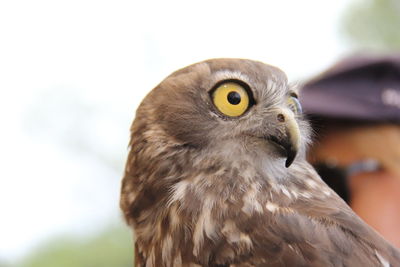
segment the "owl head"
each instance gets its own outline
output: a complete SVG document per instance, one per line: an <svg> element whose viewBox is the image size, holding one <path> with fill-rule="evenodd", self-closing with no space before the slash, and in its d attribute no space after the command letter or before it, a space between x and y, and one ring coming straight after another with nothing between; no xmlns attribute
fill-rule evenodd
<svg viewBox="0 0 400 267"><path fill-rule="evenodd" d="M329 190L304 158L305 146L308 139L308 127L302 116L296 90L289 86L285 74L277 68L255 61L239 59L213 59L189 66L170 75L148 94L139 107L131 129L131 144L121 190L121 209L128 224L135 230L135 266L178 266L279 265L283 264L323 266L328 265L360 265L379 261L386 266L396 253L393 248L379 245L382 241L374 232L363 225L339 197Z"/></svg>
<svg viewBox="0 0 400 267"><path fill-rule="evenodd" d="M136 129L149 129L152 134L148 136L158 142L178 146L185 146L195 149L219 150L223 153L235 153L240 150L252 153L267 153L269 157L283 160L286 167L290 166L297 154L304 154L304 148L308 139L308 125L302 118L301 106L298 100L296 89L289 86L285 74L277 68L260 62L242 59L212 59L195 64L174 72L149 93L142 103L137 112L137 118L140 122Z"/></svg>

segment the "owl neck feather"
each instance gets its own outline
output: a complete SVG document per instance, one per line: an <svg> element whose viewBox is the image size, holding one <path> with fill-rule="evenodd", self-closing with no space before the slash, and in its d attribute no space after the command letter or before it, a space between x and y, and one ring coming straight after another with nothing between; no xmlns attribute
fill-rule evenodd
<svg viewBox="0 0 400 267"><path fill-rule="evenodd" d="M247 220L254 220L262 213L268 198L272 197L270 181L264 175L262 169L266 167L253 161L243 153L237 153L237 157L230 157L231 161L227 161L227 156L220 153L204 153L187 146L167 146L156 146L157 151L146 148L134 152L130 161L134 163L127 175L132 177L135 196L131 198L131 202L127 204L131 213L127 216L128 222L134 226L139 257L148 262L149 266L161 266L161 258L165 262L171 262L171 267L176 262L182 262L202 264L212 258L219 240L232 238L240 232L235 249L245 250L251 248L251 242L246 235L238 230L237 226L233 223L240 214L244 214ZM140 175L142 170L147 174L146 177ZM229 257L228 246L225 257ZM154 157L147 156L146 152Z"/></svg>

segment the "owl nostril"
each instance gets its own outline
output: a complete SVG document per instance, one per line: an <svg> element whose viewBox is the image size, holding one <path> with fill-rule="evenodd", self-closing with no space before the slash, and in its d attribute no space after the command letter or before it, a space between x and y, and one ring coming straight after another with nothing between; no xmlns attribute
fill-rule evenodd
<svg viewBox="0 0 400 267"><path fill-rule="evenodd" d="M280 122L285 122L285 116L282 114L278 114L277 116L277 120Z"/></svg>

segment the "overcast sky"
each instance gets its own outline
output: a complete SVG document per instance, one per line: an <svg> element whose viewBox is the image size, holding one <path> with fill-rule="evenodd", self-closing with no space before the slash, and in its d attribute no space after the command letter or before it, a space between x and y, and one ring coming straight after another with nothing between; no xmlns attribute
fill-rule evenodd
<svg viewBox="0 0 400 267"><path fill-rule="evenodd" d="M279 67L287 73L291 81L307 78L322 70L348 51L339 34L339 20L349 1L344 0L330 1L309 0L299 1L282 0L278 1L98 1L75 0L63 1L45 0L31 1L8 0L0 2L0 116L2 129L0 133L0 259L12 259L26 253L40 242L60 233L83 233L100 228L119 216L118 203L119 186L128 142L128 130L135 108L146 93L174 70L195 62L214 57L235 57L256 59Z"/></svg>

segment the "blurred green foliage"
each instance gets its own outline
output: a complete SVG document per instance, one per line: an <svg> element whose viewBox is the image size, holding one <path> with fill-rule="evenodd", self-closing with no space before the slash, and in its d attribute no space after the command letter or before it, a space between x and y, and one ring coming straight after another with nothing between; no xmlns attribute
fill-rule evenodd
<svg viewBox="0 0 400 267"><path fill-rule="evenodd" d="M359 48L372 49L384 51L385 50L396 50L400 49L400 0L364 0L362 1L357 1L349 7L343 19L343 29L346 36L349 40Z"/></svg>
<svg viewBox="0 0 400 267"><path fill-rule="evenodd" d="M80 236L65 236L51 240L40 247L29 256L15 266L22 267L125 267L132 266L133 260L133 249L131 233L127 227L119 225L109 227L99 234L94 236L83 238Z"/></svg>

